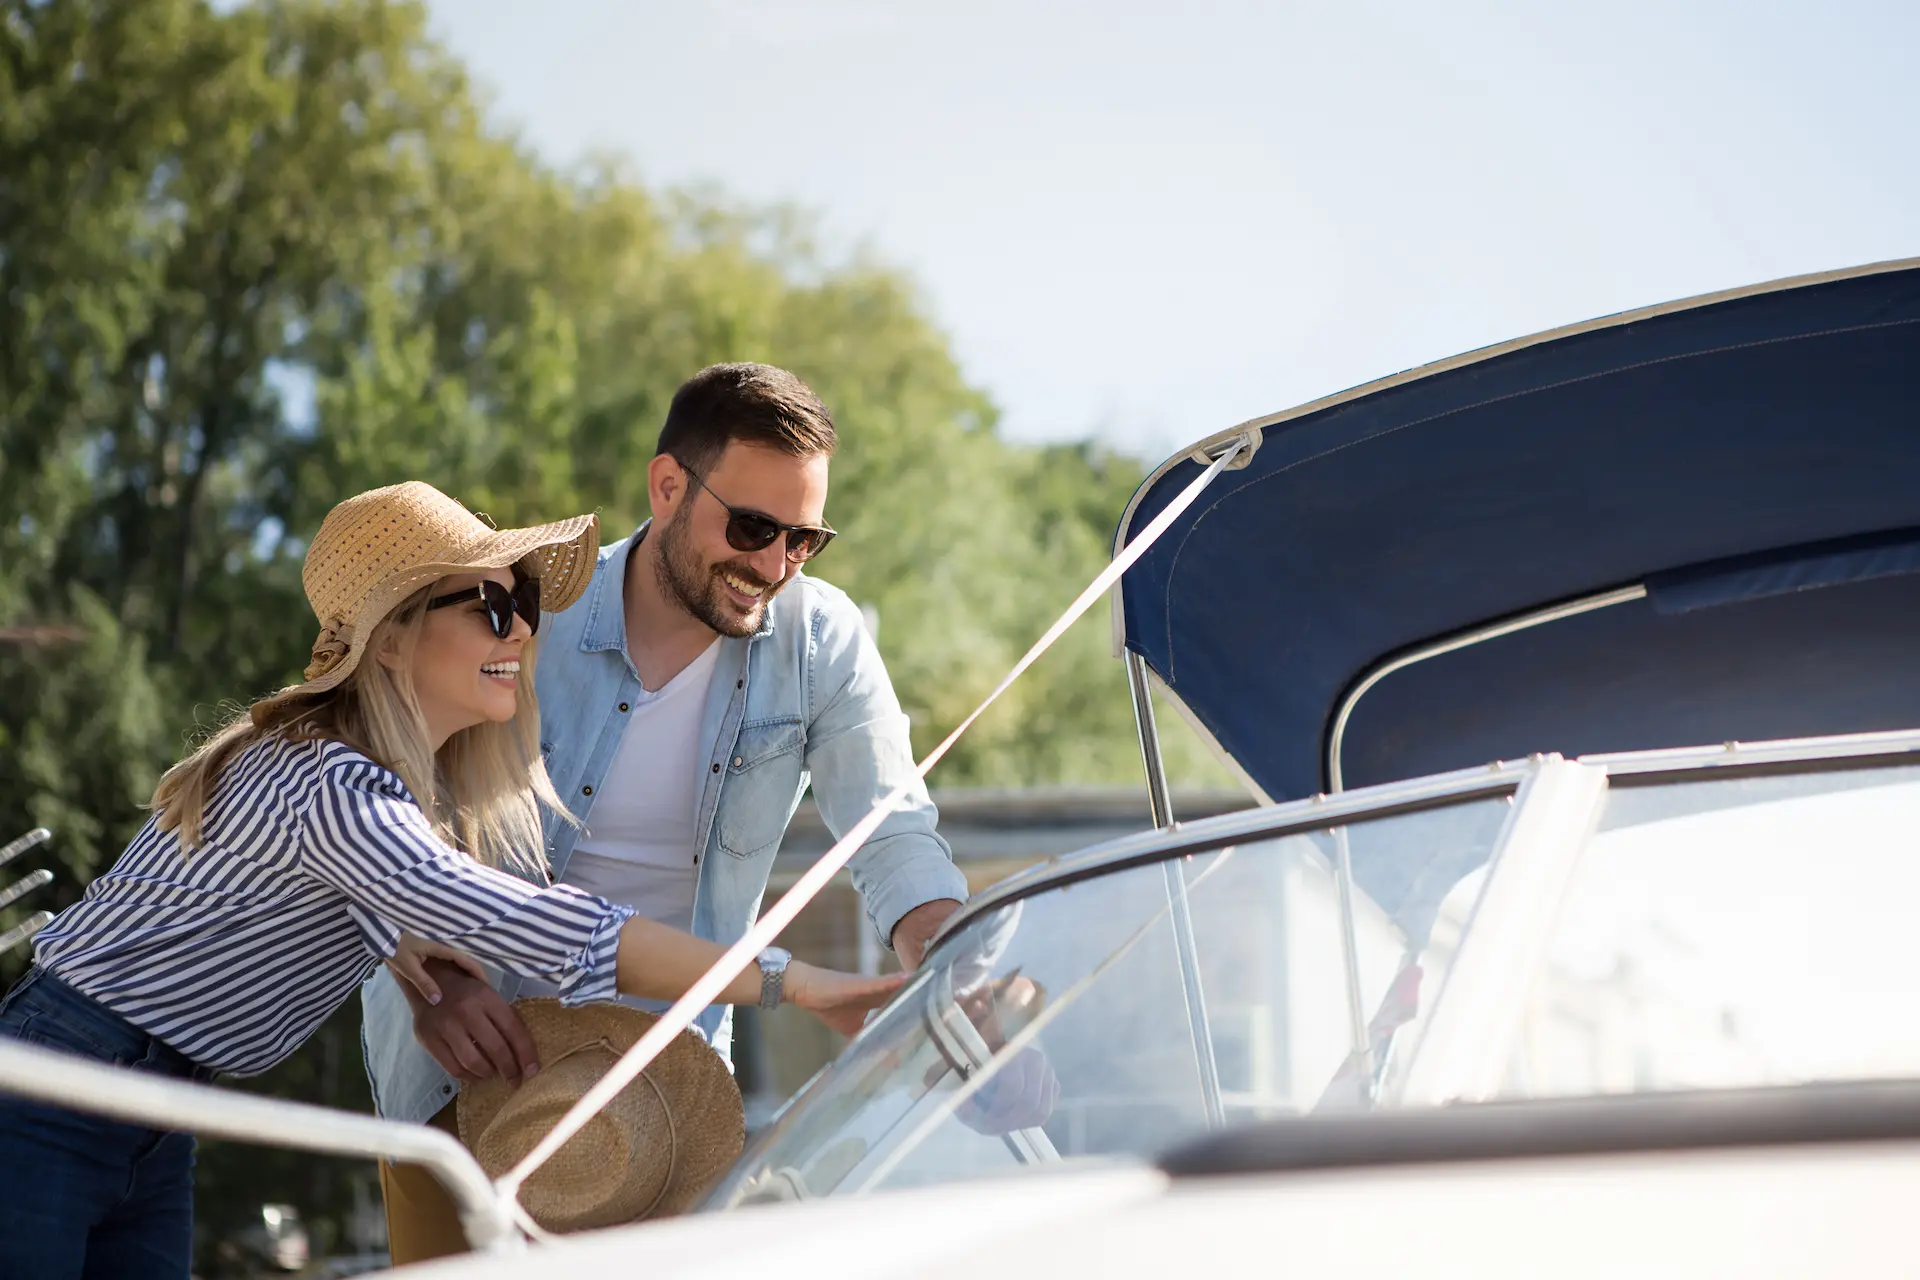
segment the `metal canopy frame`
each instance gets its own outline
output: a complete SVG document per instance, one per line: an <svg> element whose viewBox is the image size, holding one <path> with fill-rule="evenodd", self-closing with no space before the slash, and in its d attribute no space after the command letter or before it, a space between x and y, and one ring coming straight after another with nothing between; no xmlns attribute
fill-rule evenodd
<svg viewBox="0 0 1920 1280"><path fill-rule="evenodd" d="M1674 323L1673 332L1682 334L1715 322L1711 316L1691 314L1718 310L1728 315L1775 315L1788 330L1805 338L1818 334L1793 329L1792 318L1799 304L1790 295L1805 293L1811 306L1842 297L1876 297L1906 288L1905 277L1920 274L1920 258L1905 258L1817 272L1686 297L1560 326L1405 370L1272 413L1255 417L1199 439L1153 468L1132 495L1119 520L1113 543L1116 555L1148 512L1155 510L1172 481L1230 440L1250 439L1274 445L1296 426L1333 423L1350 413L1365 414L1367 405L1384 403L1404 393L1422 395L1421 384L1436 380L1457 386L1480 375L1483 366L1519 357L1530 360L1538 349L1557 347L1573 350L1633 341L1625 331ZM1362 669L1363 675L1387 676L1381 655L1400 655L1400 646L1414 643L1423 632L1438 633L1462 625L1457 614L1440 618L1431 626L1405 633L1382 634L1380 647L1336 654L1345 661L1341 670L1318 670L1313 677L1313 703L1324 697L1328 720L1315 725L1313 705L1293 707L1289 719L1322 741L1304 742L1290 729L1285 744L1287 784L1279 786L1263 771L1264 785L1276 794L1298 795L1317 786L1336 790L1340 784L1327 776L1324 733L1335 720L1340 731L1346 727L1334 706L1351 692L1336 685L1323 688L1319 680L1338 680L1342 670ZM1171 596L1161 597L1162 587L1171 592L1171 569L1163 565L1144 578L1131 572L1122 592L1114 593L1110 622L1114 655L1125 657L1134 646L1152 655L1150 660L1170 673L1171 633L1162 641L1161 630L1179 622L1179 612ZM1583 592L1692 560L1697 556L1726 557L1740 549L1716 544L1671 558L1641 556L1596 567L1596 572L1548 586L1531 599L1506 596L1483 610L1467 610L1465 616L1502 617L1510 609L1532 608L1558 598L1560 592ZM1185 696L1167 687L1170 703L1190 720L1197 720L1186 699L1197 696L1210 705L1209 717L1217 718L1220 703L1231 711L1216 729L1230 736L1229 721L1245 731L1249 709L1236 709L1230 685L1223 687L1217 675L1208 677L1204 691L1197 684ZM1794 535L1754 543L1748 552L1807 539L1866 537L1868 526L1843 528L1837 524L1831 529L1809 527ZM1229 495L1222 493L1175 528L1171 546L1179 542L1179 528L1186 527L1190 536ZM1262 752L1277 749L1272 734L1235 748ZM1638 739L1647 743L1687 740L1685 733ZM1872 322L1876 311L1861 320L1861 330L1883 327ZM1902 310L1899 324L1912 326L1916 321L1909 310ZM1142 741L1143 751L1157 757L1159 743ZM1224 757L1215 734L1205 733L1209 746ZM1193 573L1190 562L1182 562L1181 573ZM1240 650L1253 661L1258 651ZM1443 762L1413 769L1448 767ZM1503 744L1486 753L1510 749Z"/></svg>
<svg viewBox="0 0 1920 1280"><path fill-rule="evenodd" d="M1350 687L1338 704L1327 735L1323 766L1329 791L1337 793L1344 789L1342 755L1347 727L1360 700L1387 677L1418 663L1492 640L1620 604L1644 599L1648 592L1644 584L1636 583L1571 599L1498 620L1468 627L1387 657L1367 669Z"/></svg>
<svg viewBox="0 0 1920 1280"><path fill-rule="evenodd" d="M1382 659L1360 676L1341 698L1327 734L1323 769L1329 791L1337 794L1344 790L1343 750L1348 723L1362 698L1389 676L1425 661L1495 639L1616 605L1646 598L1647 588L1638 583L1561 602L1489 623L1472 626ZM1338 855L1335 868L1339 905L1344 969L1352 1051L1360 1063L1363 1095L1370 1104L1374 1097L1375 1067L1361 990L1355 916L1353 875L1345 828L1336 832ZM1441 1091L1455 1082L1445 1075L1438 1086L1424 1076L1407 1087ZM1558 867L1562 880L1573 856L1571 847L1566 847ZM1497 972L1475 973L1493 983ZM1591 799L1597 813L1600 790ZM1538 929L1545 929L1544 912Z"/></svg>
<svg viewBox="0 0 1920 1280"><path fill-rule="evenodd" d="M1181 977L1184 1011L1205 1113L1211 1130L1224 1127L1224 1106L1210 1020L1198 960L1198 943L1194 933L1183 866L1171 860L1163 864L1176 959ZM1139 655L1128 652L1127 663L1137 729L1141 743L1152 819L1156 828L1171 828L1173 817L1145 664Z"/></svg>
<svg viewBox="0 0 1920 1280"><path fill-rule="evenodd" d="M1389 676L1427 660L1530 629L1647 597L1646 585L1635 583L1548 605L1513 616L1465 628L1379 660L1359 676L1340 699L1327 734L1323 765L1328 792L1344 793L1343 751L1347 727L1360 700ZM1335 828L1336 853L1334 869L1339 908L1343 974L1351 1053L1358 1064L1363 1100L1371 1104L1375 1091L1376 1067L1361 987L1352 865L1345 826ZM1179 895L1176 923L1177 952L1187 993L1186 1015L1212 1127L1221 1126L1220 1093L1190 917L1184 899L1184 883L1169 863L1169 893ZM1174 824L1146 662L1139 653L1124 651L1152 816L1156 827L1169 828Z"/></svg>
<svg viewBox="0 0 1920 1280"><path fill-rule="evenodd" d="M1206 1001L1183 868L1170 860L1163 868L1177 965L1180 973L1185 1016L1205 1113L1211 1130L1224 1127L1224 1106ZM1127 653L1127 666L1137 730L1141 743L1152 819L1156 828L1172 827L1174 821L1145 664L1137 654ZM1258 450L1262 437L1254 430L1192 451L1192 461L1209 467L1226 455L1225 469L1244 469Z"/></svg>

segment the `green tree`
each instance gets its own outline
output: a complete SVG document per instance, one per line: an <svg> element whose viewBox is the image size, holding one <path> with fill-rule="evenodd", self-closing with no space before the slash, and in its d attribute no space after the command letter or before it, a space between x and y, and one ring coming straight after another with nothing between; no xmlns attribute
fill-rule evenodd
<svg viewBox="0 0 1920 1280"><path fill-rule="evenodd" d="M597 509L611 538L644 516L644 471L670 394L691 371L716 360L761 359L799 371L833 407L842 435L830 514L844 533L819 570L880 613L880 643L923 750L955 724L1106 559L1113 525L1142 468L1094 447L1021 448L999 436L992 401L965 378L910 282L880 262L822 254L804 214L734 205L719 194L653 191L612 157L562 173L486 120L462 68L430 38L421 6L380 0L275 0L215 10L202 0L0 0L0 624L66 623L84 638L62 647L0 647L0 838L44 822L57 836L38 856L61 876L37 905L70 902L131 836L156 777L221 710L283 684L303 667L314 629L298 580L305 540L337 499L375 484L426 477L504 525ZM1133 781L1139 776L1124 679L1098 609L967 738L934 778L936 784ZM344 1177L334 1165L216 1147L203 1159L203 1216L217 1225L275 1186L324 1219L345 1208ZM364 1108L350 1007L258 1088ZM1175 777L1218 779L1194 745L1169 732Z"/></svg>

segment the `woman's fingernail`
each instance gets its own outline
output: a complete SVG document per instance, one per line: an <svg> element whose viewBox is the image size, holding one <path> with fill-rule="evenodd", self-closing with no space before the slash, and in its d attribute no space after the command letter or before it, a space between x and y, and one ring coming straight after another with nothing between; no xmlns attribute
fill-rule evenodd
<svg viewBox="0 0 1920 1280"><path fill-rule="evenodd" d="M428 995L428 1000L431 1005L436 1005L440 1003L441 999L440 994L436 992Z"/></svg>
<svg viewBox="0 0 1920 1280"><path fill-rule="evenodd" d="M530 1078L538 1073L540 1069L539 1064L535 1063L529 1065L526 1075Z"/></svg>

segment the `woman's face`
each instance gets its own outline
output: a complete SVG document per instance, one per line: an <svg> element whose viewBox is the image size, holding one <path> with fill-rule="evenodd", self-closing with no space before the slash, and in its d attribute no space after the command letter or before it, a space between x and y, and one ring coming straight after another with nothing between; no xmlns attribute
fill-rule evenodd
<svg viewBox="0 0 1920 1280"><path fill-rule="evenodd" d="M511 634L504 641L495 636L476 588L487 579L511 590L515 582L510 570L498 569L452 576L438 582L429 594L430 599L471 592L472 599L428 611L422 622L411 665L412 682L436 752L453 735L483 722L506 722L515 715L522 650L532 634L527 622L515 613Z"/></svg>

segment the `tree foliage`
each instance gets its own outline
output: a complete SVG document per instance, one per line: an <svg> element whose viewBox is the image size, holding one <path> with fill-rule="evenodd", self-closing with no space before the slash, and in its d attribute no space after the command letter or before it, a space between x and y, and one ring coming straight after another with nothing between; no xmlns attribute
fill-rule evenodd
<svg viewBox="0 0 1920 1280"><path fill-rule="evenodd" d="M792 367L821 392L842 430L830 511L842 534L820 571L880 613L880 643L922 749L947 731L1105 560L1112 528L1141 468L1093 447L1015 448L996 434L993 403L965 379L907 279L880 264L819 253L805 215L647 187L613 159L560 173L490 122L459 64L430 38L419 6L378 0L275 0L216 11L201 0L0 0L0 623L71 623L84 638L63 646L0 646L0 839L38 823L56 830L57 906L71 900L130 836L156 776L220 708L278 687L303 666L313 629L297 573L306 538L337 499L376 484L424 477L505 525L596 509L614 537L644 516L644 471L668 398L687 374L712 361L753 358ZM1122 670L1108 655L1104 613L1083 622L943 764L936 785L1135 780L1138 768ZM301 1059L266 1087L337 1095L339 1072ZM1194 743L1173 734L1174 776L1218 780ZM211 1162L209 1184L236 1182Z"/></svg>

